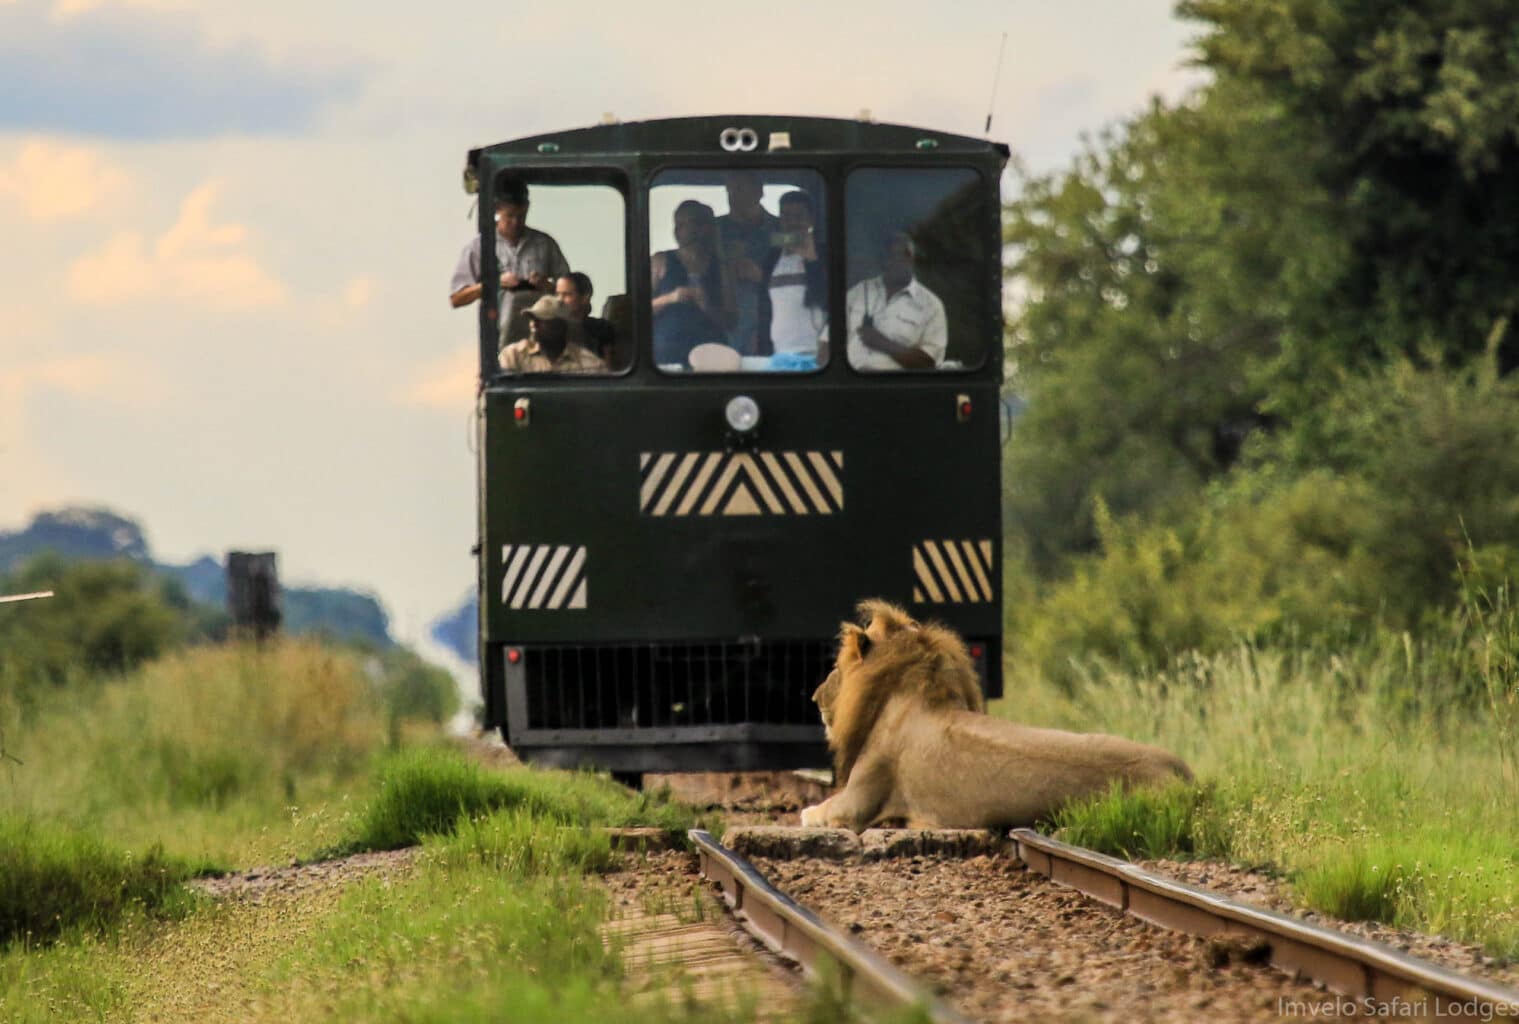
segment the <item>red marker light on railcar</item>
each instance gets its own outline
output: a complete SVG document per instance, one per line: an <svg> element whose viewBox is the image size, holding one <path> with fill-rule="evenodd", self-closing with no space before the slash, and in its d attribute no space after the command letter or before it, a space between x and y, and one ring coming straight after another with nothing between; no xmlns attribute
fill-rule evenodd
<svg viewBox="0 0 1519 1024"><path fill-rule="evenodd" d="M981 658L984 653L984 648L980 645L972 645L969 650L970 654L973 658Z"/></svg>
<svg viewBox="0 0 1519 1024"><path fill-rule="evenodd" d="M973 410L973 406L970 397L966 394L960 394L956 396L956 415L959 422L967 422L971 417Z"/></svg>
<svg viewBox="0 0 1519 1024"><path fill-rule="evenodd" d="M521 661L522 654L521 650L516 648L509 648L506 653L507 659L511 664L516 664Z"/></svg>

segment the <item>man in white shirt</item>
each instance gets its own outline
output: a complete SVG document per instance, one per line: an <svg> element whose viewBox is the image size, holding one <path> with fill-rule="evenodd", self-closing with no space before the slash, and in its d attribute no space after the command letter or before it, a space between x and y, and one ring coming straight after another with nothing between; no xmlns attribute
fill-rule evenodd
<svg viewBox="0 0 1519 1024"><path fill-rule="evenodd" d="M947 347L947 324L943 302L913 276L914 244L904 231L889 235L883 249L882 275L859 282L846 295L849 362L854 369L887 371L903 369L934 370L943 362Z"/></svg>

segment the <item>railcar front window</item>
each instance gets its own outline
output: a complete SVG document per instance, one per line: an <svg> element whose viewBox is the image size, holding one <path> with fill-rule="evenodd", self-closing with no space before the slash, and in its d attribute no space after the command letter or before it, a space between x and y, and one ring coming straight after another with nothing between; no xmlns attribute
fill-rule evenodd
<svg viewBox="0 0 1519 1024"><path fill-rule="evenodd" d="M625 199L619 190L607 184L539 183L506 171L495 180L494 243L500 274L498 289L498 360L500 372L511 374L606 374L626 371L633 359L632 328L626 288ZM455 287L468 287L470 275L479 290L479 238L462 254L455 276Z"/></svg>
<svg viewBox="0 0 1519 1024"><path fill-rule="evenodd" d="M846 343L850 367L865 372L933 371L971 369L981 366L987 352L987 228L984 192L978 173L967 168L936 169L864 168L850 173L846 189L847 252Z"/></svg>
<svg viewBox="0 0 1519 1024"><path fill-rule="evenodd" d="M819 173L795 168L758 171L671 169L657 175L649 188L653 359L663 372L805 372L819 369L827 362L828 272L824 185Z"/></svg>

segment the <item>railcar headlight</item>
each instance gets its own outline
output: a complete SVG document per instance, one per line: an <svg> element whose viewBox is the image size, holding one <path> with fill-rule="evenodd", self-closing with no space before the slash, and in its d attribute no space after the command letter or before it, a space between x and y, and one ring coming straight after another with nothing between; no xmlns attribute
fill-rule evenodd
<svg viewBox="0 0 1519 1024"><path fill-rule="evenodd" d="M748 435L758 428L760 420L760 410L755 400L746 395L739 395L729 400L725 408L725 419L731 430L740 435Z"/></svg>

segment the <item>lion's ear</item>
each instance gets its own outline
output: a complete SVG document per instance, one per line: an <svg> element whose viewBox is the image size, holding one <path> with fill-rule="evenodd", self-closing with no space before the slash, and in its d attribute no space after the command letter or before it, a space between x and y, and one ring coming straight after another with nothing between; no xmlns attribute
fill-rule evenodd
<svg viewBox="0 0 1519 1024"><path fill-rule="evenodd" d="M839 663L843 664L846 660L852 661L862 659L869 650L872 643L871 639L864 629L851 623L843 623L840 636Z"/></svg>

